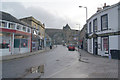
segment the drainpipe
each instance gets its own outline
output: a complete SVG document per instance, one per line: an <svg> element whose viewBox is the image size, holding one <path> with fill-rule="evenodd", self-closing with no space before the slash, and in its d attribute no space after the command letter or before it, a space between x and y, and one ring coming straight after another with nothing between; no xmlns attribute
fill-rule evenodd
<svg viewBox="0 0 120 80"><path fill-rule="evenodd" d="M11 54L15 53L14 52L14 34L13 32L12 39L12 43L11 50Z"/></svg>

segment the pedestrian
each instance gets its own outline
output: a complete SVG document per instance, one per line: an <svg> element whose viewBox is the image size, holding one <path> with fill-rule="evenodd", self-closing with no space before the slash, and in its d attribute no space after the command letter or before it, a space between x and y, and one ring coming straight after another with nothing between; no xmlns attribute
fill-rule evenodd
<svg viewBox="0 0 120 80"><path fill-rule="evenodd" d="M52 49L52 45L50 45L50 49Z"/></svg>

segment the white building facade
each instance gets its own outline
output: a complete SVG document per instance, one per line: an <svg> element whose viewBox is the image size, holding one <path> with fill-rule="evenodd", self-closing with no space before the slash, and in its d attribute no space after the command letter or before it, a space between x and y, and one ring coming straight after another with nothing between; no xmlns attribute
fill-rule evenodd
<svg viewBox="0 0 120 80"><path fill-rule="evenodd" d="M0 56L3 56L17 54L22 54L28 52L30 52L31 46L31 30L30 26L28 26L25 24L21 22L17 19L8 13L2 12L0 12L0 17L1 15L0 20Z"/></svg>
<svg viewBox="0 0 120 80"><path fill-rule="evenodd" d="M119 43L120 39L120 2L111 6L106 6L106 4L103 8L103 9L100 10L88 19L87 24L88 41L87 39L88 42L88 52L92 54L104 56L109 56L111 50L120 50L120 41Z"/></svg>

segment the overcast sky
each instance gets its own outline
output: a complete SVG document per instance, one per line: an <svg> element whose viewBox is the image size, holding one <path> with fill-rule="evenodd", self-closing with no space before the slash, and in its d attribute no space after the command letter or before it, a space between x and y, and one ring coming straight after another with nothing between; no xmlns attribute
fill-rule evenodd
<svg viewBox="0 0 120 80"><path fill-rule="evenodd" d="M11 14L17 18L19 19L20 18L31 16L35 17L36 19L42 21L40 22L45 23L47 29L48 28L57 28L61 29L67 24L69 24L72 29L79 29L79 25L75 25L77 24L80 24L81 29L82 28L86 21L86 13L85 8L80 8L77 6L84 6L88 8L88 18L92 15L97 11L97 7L103 7L104 3L106 3L108 5L112 5L118 3L120 0L1 0L2 4L2 6L0 6L0 10L1 8L3 12L4 11L7 12Z"/></svg>

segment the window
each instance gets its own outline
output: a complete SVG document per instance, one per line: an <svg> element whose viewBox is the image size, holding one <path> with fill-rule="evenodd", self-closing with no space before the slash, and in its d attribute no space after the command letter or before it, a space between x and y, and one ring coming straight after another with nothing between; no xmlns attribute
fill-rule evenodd
<svg viewBox="0 0 120 80"><path fill-rule="evenodd" d="M102 37L102 50L106 53L108 53L108 37Z"/></svg>
<svg viewBox="0 0 120 80"><path fill-rule="evenodd" d="M89 33L91 33L91 21L89 24Z"/></svg>
<svg viewBox="0 0 120 80"><path fill-rule="evenodd" d="M97 31L97 18L93 20L93 32Z"/></svg>
<svg viewBox="0 0 120 80"><path fill-rule="evenodd" d="M30 33L30 28L28 28L27 31L28 32Z"/></svg>
<svg viewBox="0 0 120 80"><path fill-rule="evenodd" d="M92 52L92 39L89 39L89 51Z"/></svg>
<svg viewBox="0 0 120 80"><path fill-rule="evenodd" d="M8 28L7 27L7 22L2 22L2 27Z"/></svg>
<svg viewBox="0 0 120 80"><path fill-rule="evenodd" d="M14 39L14 48L19 48L20 46L20 39Z"/></svg>
<svg viewBox="0 0 120 80"><path fill-rule="evenodd" d="M102 16L101 17L101 29L103 30L107 30L108 28L108 15L106 14Z"/></svg>
<svg viewBox="0 0 120 80"><path fill-rule="evenodd" d="M19 25L17 25L17 30L21 30L21 26Z"/></svg>
<svg viewBox="0 0 120 80"><path fill-rule="evenodd" d="M15 29L15 24L11 23L10 22L8 28Z"/></svg>
<svg viewBox="0 0 120 80"><path fill-rule="evenodd" d="M27 32L26 31L26 27L23 27L23 31Z"/></svg>
<svg viewBox="0 0 120 80"><path fill-rule="evenodd" d="M0 20L0 27L2 27L2 22Z"/></svg>
<svg viewBox="0 0 120 80"><path fill-rule="evenodd" d="M26 39L21 39L21 47L24 48L28 46L28 40Z"/></svg>
<svg viewBox="0 0 120 80"><path fill-rule="evenodd" d="M5 49L9 48L9 43L4 43L6 44L1 43L0 45L0 49Z"/></svg>

